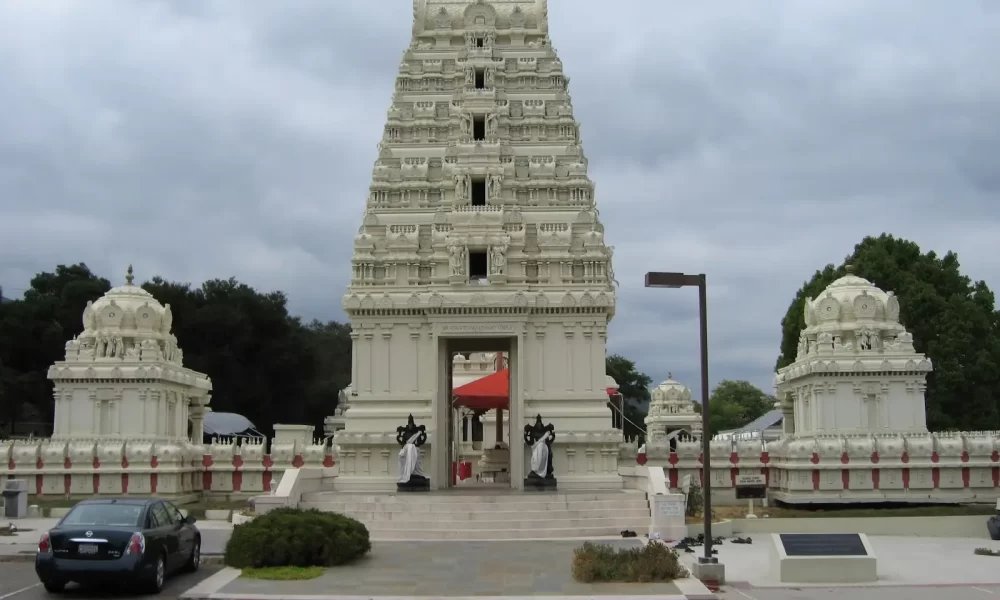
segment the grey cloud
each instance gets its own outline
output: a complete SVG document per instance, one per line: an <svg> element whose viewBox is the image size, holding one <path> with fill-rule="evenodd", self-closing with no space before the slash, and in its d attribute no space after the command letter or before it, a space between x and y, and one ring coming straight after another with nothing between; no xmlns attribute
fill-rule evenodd
<svg viewBox="0 0 1000 600"><path fill-rule="evenodd" d="M620 307L609 336L611 350L632 357L658 381L671 370L677 379L698 387L697 298L692 290L645 290L640 282L647 269L708 273L712 378L746 378L769 390L783 315L795 291L818 267L841 260L864 235L891 231L937 251L956 250L969 276L997 283L1000 272L1000 190L995 157L1000 155L1000 11L989 1L883 0L761 0L751 3L632 0L609 5L595 0L550 0L551 35L567 70L608 240L615 245ZM132 261L141 274L192 282L233 275L263 289L283 289L302 316L339 319L353 234L358 224L400 56L409 41L410 0L247 2L223 0L123 2L92 0L86 3L0 2L0 131L0 282L8 293L25 286L32 273L79 259L113 279Z"/></svg>

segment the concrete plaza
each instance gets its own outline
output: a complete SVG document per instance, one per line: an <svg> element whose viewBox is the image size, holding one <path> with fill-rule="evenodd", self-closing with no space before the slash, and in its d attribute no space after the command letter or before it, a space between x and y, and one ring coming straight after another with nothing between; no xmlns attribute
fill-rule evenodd
<svg viewBox="0 0 1000 600"><path fill-rule="evenodd" d="M738 545L727 542L718 547L720 561L726 565L727 584L718 595L728 600L927 600L951 596L963 600L996 597L1000 594L1000 558L973 554L974 548L985 547L1000 551L1000 542L979 539L959 538L889 537L878 536L869 538L878 560L879 582L871 584L850 586L782 584L773 578L770 569L770 535L753 536L753 545ZM682 560L691 565L698 555L682 554Z"/></svg>

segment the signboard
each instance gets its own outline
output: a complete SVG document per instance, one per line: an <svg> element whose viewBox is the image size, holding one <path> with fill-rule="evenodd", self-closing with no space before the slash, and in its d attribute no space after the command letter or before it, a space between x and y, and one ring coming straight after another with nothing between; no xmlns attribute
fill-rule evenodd
<svg viewBox="0 0 1000 600"><path fill-rule="evenodd" d="M790 557L831 556L868 556L867 550L859 534L854 533L850 534L778 534L786 555Z"/></svg>
<svg viewBox="0 0 1000 600"><path fill-rule="evenodd" d="M737 487L744 486L766 486L766 479L764 475L758 474L738 474L736 477L735 484Z"/></svg>
<svg viewBox="0 0 1000 600"><path fill-rule="evenodd" d="M684 506L682 502L672 501L657 501L659 516L671 518L684 518Z"/></svg>
<svg viewBox="0 0 1000 600"><path fill-rule="evenodd" d="M764 475L758 474L737 474L735 481L736 491L736 499L762 499L766 497L766 479Z"/></svg>

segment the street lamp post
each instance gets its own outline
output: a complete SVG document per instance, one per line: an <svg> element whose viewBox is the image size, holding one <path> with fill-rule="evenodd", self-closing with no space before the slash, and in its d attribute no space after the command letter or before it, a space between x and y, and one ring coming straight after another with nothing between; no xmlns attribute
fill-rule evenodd
<svg viewBox="0 0 1000 600"><path fill-rule="evenodd" d="M702 456L703 470L702 483L704 498L703 502L704 522L704 556L699 558L699 563L717 564L717 560L712 553L712 519L711 496L710 421L708 405L709 395L708 360L707 307L706 274L695 275L670 272L648 272L645 276L645 288L668 288L697 287L699 292L700 348L701 389L702 401Z"/></svg>

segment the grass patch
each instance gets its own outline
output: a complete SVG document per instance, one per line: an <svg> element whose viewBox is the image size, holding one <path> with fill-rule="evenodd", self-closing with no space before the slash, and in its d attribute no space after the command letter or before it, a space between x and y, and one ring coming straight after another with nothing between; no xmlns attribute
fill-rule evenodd
<svg viewBox="0 0 1000 600"><path fill-rule="evenodd" d="M247 568L242 570L241 577L252 579L276 581L285 581L308 580L317 578L322 575L325 571L324 567L313 566L307 567L285 566L277 567Z"/></svg>
<svg viewBox="0 0 1000 600"><path fill-rule="evenodd" d="M586 542L579 548L575 549L572 564L572 573L575 580L582 583L601 582L670 582L685 575L685 569L681 566L677 553L665 545L657 543L651 543L643 546L617 549L609 545Z"/></svg>
<svg viewBox="0 0 1000 600"><path fill-rule="evenodd" d="M1000 556L1000 551L998 551L983 547L974 549L974 555L988 556L992 556L996 557Z"/></svg>

